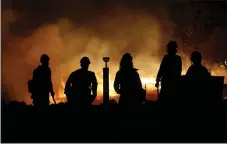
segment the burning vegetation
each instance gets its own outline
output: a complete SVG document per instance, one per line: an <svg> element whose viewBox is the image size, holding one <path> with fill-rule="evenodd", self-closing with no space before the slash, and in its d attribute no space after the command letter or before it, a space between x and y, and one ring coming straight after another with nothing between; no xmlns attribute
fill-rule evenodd
<svg viewBox="0 0 227 144"><path fill-rule="evenodd" d="M126 52L130 52L133 56L134 66L139 69L139 72L144 88L146 83L147 99L156 100L156 88L154 87L157 72L162 58L166 50L166 45L168 41L173 39L177 41L179 45L178 53L182 58L184 75L190 65L190 54L194 49L198 49L203 55L203 63L210 70L212 75L216 75L227 76L227 68L225 47L227 46L226 40L224 39L227 35L226 31L222 26L209 27L211 32L204 33L205 29L202 31L206 40L202 39L199 44L201 34L197 36L198 29L202 24L196 23L197 27L196 31L191 31L191 35L182 33L185 29L189 30L193 29L194 23L188 21L195 17L193 13L185 8L181 13L184 16L177 20L177 12L172 10L172 5L164 4L142 4L113 2L113 3L96 4L92 1L81 3L70 1L63 3L59 1L50 1L40 0L39 8L35 8L37 4L27 3L29 1L21 1L19 6L10 7L3 2L2 27L2 83L3 91L8 93L7 99L11 100L24 101L31 104L31 99L27 89L27 81L31 79L32 73L39 63L40 54L47 53L50 57L50 65L52 72L52 79L57 102L65 102L66 98L64 94L64 86L69 74L79 68L79 61L82 56L89 56L91 63L89 70L94 71L98 80L98 97L94 103L100 103L102 100L102 69L105 65L101 58L105 56L110 57L109 67L110 69L110 99L119 99L113 88L113 82L118 69L121 56ZM201 15L210 11L200 4L200 6L203 11ZM189 8L191 5L185 3L185 7ZM181 32L177 33L178 28ZM224 82L227 83L227 78Z"/></svg>
<svg viewBox="0 0 227 144"><path fill-rule="evenodd" d="M147 95L147 99L150 100L155 101L157 98L157 89L155 86L156 81L156 77L154 76L143 74L145 75L141 75L141 80L144 87L145 88L146 86ZM102 103L103 96L102 98L103 92L103 78L101 74L99 75L97 75L98 85L98 94L97 98L94 102L94 104L99 104L101 101ZM113 87L114 79L115 74L114 73L110 73L110 78L113 78L109 80L110 84L109 87L110 99L113 99L118 100L119 95L115 92ZM62 102L66 102L67 100L65 95L64 94L64 89L65 83L62 78L61 82L62 86L62 87L58 89L57 98L56 96L56 101L57 103ZM225 73L225 69L227 69L227 64L223 65L220 65L220 68L215 70L212 70L211 73L213 76L222 75L222 73ZM184 69L182 74L184 75L186 72ZM50 98L51 103L53 103L53 101L51 97ZM223 99L226 99L227 95L226 97ZM225 80L226 82L226 79Z"/></svg>

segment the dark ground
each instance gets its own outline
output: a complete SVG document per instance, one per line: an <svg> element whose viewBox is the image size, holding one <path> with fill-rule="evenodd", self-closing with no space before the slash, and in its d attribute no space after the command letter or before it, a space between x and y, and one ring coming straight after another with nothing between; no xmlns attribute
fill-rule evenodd
<svg viewBox="0 0 227 144"><path fill-rule="evenodd" d="M152 103L148 102L142 106L137 112L119 112L117 105L110 105L107 107L101 106L93 106L90 110L85 113L75 113L71 111L66 104L51 105L47 111L43 112L37 112L33 107L24 105L23 103L12 103L8 106L2 105L2 142L227 142L227 112L226 114L227 106L227 102L223 101L220 109L213 109L214 111L207 112L201 109L187 111L186 109L178 107L174 110L169 107L164 107L165 111L161 111L156 103Z"/></svg>

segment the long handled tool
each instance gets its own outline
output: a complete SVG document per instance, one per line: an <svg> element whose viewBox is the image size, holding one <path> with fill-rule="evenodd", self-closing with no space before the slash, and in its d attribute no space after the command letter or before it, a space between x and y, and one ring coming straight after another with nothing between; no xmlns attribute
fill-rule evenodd
<svg viewBox="0 0 227 144"><path fill-rule="evenodd" d="M156 83L155 86L157 89L157 98L159 96L160 92L159 87L159 83Z"/></svg>
<svg viewBox="0 0 227 144"><path fill-rule="evenodd" d="M52 96L52 98L54 102L55 105L56 103L55 98Z"/></svg>

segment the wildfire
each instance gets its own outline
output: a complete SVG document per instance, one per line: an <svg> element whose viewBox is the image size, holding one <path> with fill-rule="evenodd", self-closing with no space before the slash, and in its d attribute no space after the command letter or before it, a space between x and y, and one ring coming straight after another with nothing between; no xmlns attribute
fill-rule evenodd
<svg viewBox="0 0 227 144"><path fill-rule="evenodd" d="M148 75L145 73L141 73L143 74L140 74L143 87L145 90L145 84L146 86L146 90L149 94L152 93L152 95L157 95L155 86L156 80L154 76L152 75ZM97 73L96 75L98 83L97 97L94 103L100 103L101 100L102 102L103 88L103 76L101 73ZM65 102L67 101L66 97L64 93L65 82L62 78L61 80L61 86L58 90L56 94L55 99L56 103ZM114 79L114 77L111 77L115 74L110 72L109 89L110 99L113 99L118 100L119 96L115 91L113 87ZM221 66L223 65L219 65L219 67L214 70L210 71L212 72L211 74L215 76L222 75L224 74L223 69L225 72L225 69ZM183 69L182 72L183 76L185 74L187 70L185 69ZM53 100L50 96L50 102L53 103ZM227 61L224 62L226 65ZM150 98L148 97L147 97L148 99ZM225 81L226 83L226 78ZM154 100L154 97L153 98Z"/></svg>
<svg viewBox="0 0 227 144"><path fill-rule="evenodd" d="M59 88L55 98L56 103L65 102L67 101L66 96L64 93L65 82L62 79L61 84L61 88ZM146 83L146 90L151 91L149 90L154 90L155 88L154 84L155 86L156 81L154 77L142 77L141 80L144 87ZM98 93L97 100L101 100L102 99L103 89L103 84L102 77L97 77L98 85L98 90L97 95ZM118 99L119 96L115 91L113 87L114 80L112 79L110 79L109 90L110 95L110 99ZM50 103L54 103L52 98L50 96Z"/></svg>
<svg viewBox="0 0 227 144"><path fill-rule="evenodd" d="M58 91L57 96L55 98L56 103L65 102L67 101L66 96L64 93L64 90L65 84L62 80L61 83L61 87ZM50 103L53 104L54 102L52 98L50 96Z"/></svg>

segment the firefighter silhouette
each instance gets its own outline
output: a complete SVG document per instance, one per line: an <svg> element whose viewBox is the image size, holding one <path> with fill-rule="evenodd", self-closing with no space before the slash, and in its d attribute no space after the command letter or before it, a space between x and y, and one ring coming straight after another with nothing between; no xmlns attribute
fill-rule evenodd
<svg viewBox="0 0 227 144"><path fill-rule="evenodd" d="M94 72L88 70L90 63L90 61L88 57L84 57L80 60L80 64L81 68L71 73L66 83L65 87L65 91L64 93L66 94L67 98L69 104L78 110L83 110L90 106L95 99L97 95L97 85L98 85L96 77Z"/></svg>
<svg viewBox="0 0 227 144"><path fill-rule="evenodd" d="M191 58L190 57L192 64L189 68L186 74L186 75L191 77L194 78L198 79L209 76L210 74L207 68L201 64L202 60L202 56L200 52L196 51L194 51L193 53L192 51Z"/></svg>
<svg viewBox="0 0 227 144"><path fill-rule="evenodd" d="M142 87L142 85L140 77L137 71L139 70L133 67L133 59L130 53L125 53L122 58L120 64L120 68L116 75L114 82L114 88L117 93L120 94L119 103L120 107L124 109L133 109L140 105L145 99L146 95L145 96L145 91Z"/></svg>
<svg viewBox="0 0 227 144"><path fill-rule="evenodd" d="M50 102L49 101L49 93L51 93L51 96L54 97L55 93L54 94L53 87L51 77L51 70L49 67L49 61L50 59L48 55L44 54L43 54L40 59L41 64L33 71L33 75L32 80L29 80L28 83L29 91L32 95L33 102L34 106L41 108L41 107L44 108L48 107Z"/></svg>
<svg viewBox="0 0 227 144"><path fill-rule="evenodd" d="M155 87L159 87L159 83L161 82L161 90L159 96L159 101L163 99L163 100L172 99L169 97L175 95L177 88L178 81L181 75L182 69L182 62L181 57L176 54L177 52L177 43L174 41L170 41L167 45L167 53L163 58L157 75Z"/></svg>
<svg viewBox="0 0 227 144"><path fill-rule="evenodd" d="M191 59L192 65L191 65L186 73L186 76L189 77L188 82L193 90L189 91L192 92L190 97L198 102L201 101L203 101L204 97L203 96L208 86L206 86L209 81L208 81L210 76L211 76L207 68L201 64L202 60L202 56L200 52L196 51L193 51L191 55ZM206 99L207 101L208 99L208 93Z"/></svg>

